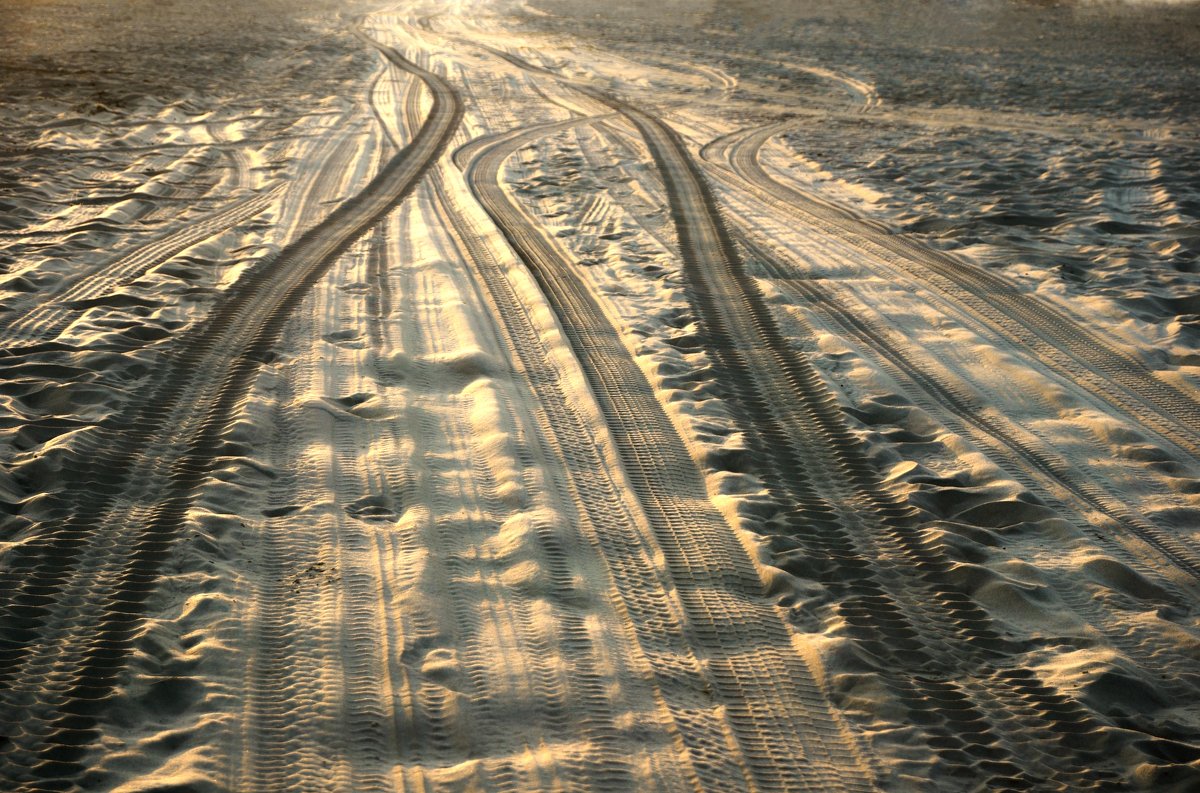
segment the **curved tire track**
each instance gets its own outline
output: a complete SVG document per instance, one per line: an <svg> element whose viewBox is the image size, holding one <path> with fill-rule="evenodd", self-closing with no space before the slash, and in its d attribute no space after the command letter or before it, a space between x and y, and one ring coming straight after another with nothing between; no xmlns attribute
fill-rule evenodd
<svg viewBox="0 0 1200 793"><path fill-rule="evenodd" d="M4 346L4 356L17 356L48 349L46 343L54 340L76 317L82 305L101 297L111 290L133 281L152 268L165 262L190 247L236 226L260 213L284 192L286 185L280 184L257 194L236 202L212 215L202 218L99 269L77 276L70 285L49 302L39 304L11 320L0 332L0 345Z"/></svg>
<svg viewBox="0 0 1200 793"><path fill-rule="evenodd" d="M679 136L659 120L606 93L566 80L562 82L623 114L641 133L664 181L679 236L688 292L708 336L708 346L770 463L759 472L791 506L786 520L816 558L826 563L823 582L844 596L838 611L878 661L883 675L919 723L941 722L930 744L956 774L1004 788L1025 788L1045 779L1081 790L1112 783L1113 772L1091 767L1102 762L1103 739L1094 737L1100 727L1082 707L1048 687L1026 670L1003 668L1016 651L992 628L989 616L946 577L954 563L921 531L914 511L883 487L814 367L787 346L753 280L746 273L702 174ZM1067 759L1045 734L1086 734ZM922 668L922 675L895 676L893 669ZM530 72L561 78L542 68L527 66ZM523 60L503 53L503 59L522 66Z"/></svg>
<svg viewBox="0 0 1200 793"><path fill-rule="evenodd" d="M566 789L595 790L625 790L635 784L630 759L622 752L612 704L603 693L608 682L595 666L595 642L580 615L567 608L558 615L559 633L553 640L537 627L528 603L510 600L511 615L504 615L505 609L498 609L496 618L505 621L504 634L518 636L519 650L516 654L530 659L530 669L536 679L530 686L536 703L534 723L548 726L558 741L570 742L582 739L593 748L587 761L561 760L562 783ZM450 199L442 174L436 172L430 183L434 196L433 208L461 256L478 263L486 255ZM569 603L575 592L569 556L552 526L542 525L538 529L555 598ZM470 642L464 660L471 679L479 682L482 691L496 686L488 665L481 656L482 644L477 638ZM466 456L474 460L475 481L498 513L494 477L478 450L471 444ZM566 675L556 671L546 662L551 642L572 650L572 662ZM452 596L461 626L478 625L480 617L469 613L466 597ZM484 694L476 711L477 727L486 736L488 723L495 718L487 704L492 695ZM405 103L406 126L413 129L419 122L419 95L411 91ZM513 772L512 768L493 769L493 779L503 781ZM447 548L453 544L447 535L440 539ZM420 349L422 345L413 341L405 349ZM460 572L448 577L451 582L466 574ZM572 704L576 707L573 718L567 715ZM522 350L529 357L533 352L527 347ZM510 314L510 328L515 320Z"/></svg>
<svg viewBox="0 0 1200 793"><path fill-rule="evenodd" d="M446 147L463 112L456 92L445 80L408 62L394 49L372 42L358 29L354 33L381 51L390 62L424 80L434 99L429 115L411 144L392 158L359 194L342 204L272 261L255 270L202 326L183 336L167 355L157 382L140 399L98 428L90 444L72 463L72 482L81 495L63 507L64 518L5 556L4 578L23 580L26 593L4 635L5 661L9 670L37 639L59 591L76 585L74 571L92 536L105 533L101 521L120 505L121 495L138 491L137 478L164 470L166 481L151 507L135 511L146 517L123 525L114 553L119 571L98 584L85 615L67 617L78 622L89 620L97 627L55 674L58 683L48 691L4 690L0 708L2 723L11 728L20 751L5 751L0 776L15 790L61 790L86 769L86 756L98 735L99 711L115 692L161 568L186 521L186 513L225 443L222 437L262 362L268 358L286 317L331 262L409 192ZM185 428L182 448L161 449L157 441L174 428Z"/></svg>
<svg viewBox="0 0 1200 793"><path fill-rule="evenodd" d="M796 652L777 611L765 601L759 575L726 522L712 508L702 479L675 428L603 311L557 251L505 194L498 181L501 163L531 138L589 120L576 119L519 131L495 142L467 166L468 181L479 200L531 270L559 318L597 398L626 473L662 550L683 609L684 624L670 629L663 616L646 614L646 587L627 582L622 592L639 638L665 691L677 673L661 649L665 632L680 632L673 643L693 646L711 669L708 678L717 698L724 705L749 777L742 783L763 790L866 790L872 786L850 733L830 707L812 662ZM692 755L704 788L739 789L735 774L721 778L720 726L697 721L693 708L667 697L688 750ZM606 499L598 494L594 502L585 504L601 527L608 524Z"/></svg>
<svg viewBox="0 0 1200 793"><path fill-rule="evenodd" d="M917 723L935 722L931 741L946 764L991 786L1024 786L1034 781L1027 770L1084 789L1093 757L1086 753L1063 761L1028 729L999 729L1014 711L1025 707L1021 693L1005 683L994 683L994 672L1014 651L992 627L989 616L945 577L953 563L925 538L913 510L886 489L845 423L836 402L809 361L791 349L733 245L704 178L677 133L653 117L610 96L608 103L626 115L642 134L664 181L678 232L688 293L706 334L706 346L768 463L757 470L774 494L789 506L783 522L823 569L816 577L842 598L837 609L862 647L879 662L882 675ZM1051 715L1062 731L1094 730L1081 708L1069 708ZM895 672L921 668L920 676Z"/></svg>
<svg viewBox="0 0 1200 793"><path fill-rule="evenodd" d="M1200 455L1200 406L1195 397L1166 382L1133 357L1040 300L1018 290L1005 279L895 233L882 224L858 217L849 211L773 179L760 164L758 153L766 141L787 127L786 121L751 131L710 150L709 155L725 154L730 168L752 191L792 214L876 255L893 267L946 294L994 330L1091 395L1105 400L1124 415L1191 455Z"/></svg>

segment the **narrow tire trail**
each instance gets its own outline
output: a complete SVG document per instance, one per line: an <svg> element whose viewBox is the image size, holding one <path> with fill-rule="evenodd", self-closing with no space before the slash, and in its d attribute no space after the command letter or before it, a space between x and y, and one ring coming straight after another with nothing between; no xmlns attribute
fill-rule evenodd
<svg viewBox="0 0 1200 793"><path fill-rule="evenodd" d="M215 213L192 222L182 228L116 259L112 262L74 278L51 302L39 304L20 314L7 319L0 331L0 342L5 357L15 357L53 348L52 343L75 318L80 310L99 303L111 291L129 283L193 245L247 221L260 213L285 192L285 185L277 184L253 195L239 200Z"/></svg>

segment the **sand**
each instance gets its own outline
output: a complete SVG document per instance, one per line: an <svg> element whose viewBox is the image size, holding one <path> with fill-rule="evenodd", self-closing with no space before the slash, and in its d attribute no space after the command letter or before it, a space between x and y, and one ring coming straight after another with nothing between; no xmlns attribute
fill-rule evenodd
<svg viewBox="0 0 1200 793"><path fill-rule="evenodd" d="M1200 788L1200 344L1197 295L1200 11L1188 3L754 3L502 1L405 5L0 3L0 742L3 790L200 791L1190 791Z"/></svg>

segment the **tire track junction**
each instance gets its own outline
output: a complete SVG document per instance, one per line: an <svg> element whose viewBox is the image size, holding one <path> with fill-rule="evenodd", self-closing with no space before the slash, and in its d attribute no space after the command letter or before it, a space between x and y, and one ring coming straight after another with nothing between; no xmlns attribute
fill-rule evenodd
<svg viewBox="0 0 1200 793"><path fill-rule="evenodd" d="M787 345L753 279L745 271L706 182L679 135L656 118L603 91L565 79L509 54L493 53L533 73L549 76L624 115L641 134L662 176L677 229L689 297L707 337L706 345L743 418L757 436L759 450L770 463L757 471L786 510L780 521L809 554L805 571L842 596L836 610L901 702L912 709L911 722L930 726L930 745L955 774L992 787L1023 789L1047 780L1076 789L1094 789L1111 784L1117 776L1104 761L1102 727L1080 704L1046 685L1024 666L1017 649L997 633L987 613L949 578L955 562L923 529L914 510L883 486L814 366ZM1068 756L1046 734L1079 734Z"/></svg>
<svg viewBox="0 0 1200 793"><path fill-rule="evenodd" d="M1014 727L1010 715L1027 709L1043 713L1044 725L1058 731L1094 733L1098 727L1083 708L1048 687L1021 666L1015 650L993 627L989 615L948 578L954 562L926 536L916 512L883 485L816 369L787 343L752 277L746 272L705 180L679 135L653 116L602 93L596 97L622 112L640 132L663 178L679 238L685 283L719 374L768 461L756 471L786 508L785 529L809 550L823 584L843 596L837 610L870 655L883 662L882 675L913 710L912 721L940 720L944 727L931 740L943 762L993 787L1024 786L1046 778L1083 790L1109 781L1112 772L1094 768L1102 758L1098 743L1066 756L1029 727ZM916 667L922 674L895 674Z"/></svg>

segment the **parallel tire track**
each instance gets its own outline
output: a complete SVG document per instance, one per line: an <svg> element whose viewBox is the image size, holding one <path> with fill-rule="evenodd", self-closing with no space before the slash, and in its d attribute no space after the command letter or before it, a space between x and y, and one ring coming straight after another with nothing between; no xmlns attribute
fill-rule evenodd
<svg viewBox="0 0 1200 793"><path fill-rule="evenodd" d="M77 276L70 285L49 302L39 304L9 322L0 332L0 342L7 357L37 352L39 345L35 342L51 342L77 316L79 311L111 291L136 279L152 268L167 261L187 248L235 226L260 213L285 191L286 185L281 184L235 203L214 214L194 222L96 270Z"/></svg>
<svg viewBox="0 0 1200 793"><path fill-rule="evenodd" d="M1200 405L1192 395L1163 380L1128 353L1081 326L1041 300L1016 289L1010 282L953 256L922 245L879 224L858 217L846 210L771 178L758 159L763 144L788 126L783 122L755 130L716 148L727 153L728 165L752 192L790 213L876 255L891 266L950 296L998 333L1010 339L1088 393L1106 401L1128 417L1191 455L1200 455Z"/></svg>
<svg viewBox="0 0 1200 793"><path fill-rule="evenodd" d="M926 544L915 524L913 511L883 490L815 370L790 352L753 283L743 271L707 187L678 136L655 119L589 86L569 85L625 115L644 136L667 185L692 298L709 337L710 354L724 367L744 414L760 438L760 450L772 461L765 473L780 472L771 489L793 505L785 519L828 573L821 580L844 596L839 612L863 647L877 657L897 699L911 710L913 722L930 726L929 743L952 774L1000 788L1023 789L1039 778L1076 786L1103 781L1108 773L1089 775L1089 752L1063 762L1037 737L1039 728L1091 733L1095 728L1082 710L1050 690L1037 688L1043 702L1031 702L1016 686L994 681L991 663L1010 649L990 627L990 619L963 593L942 578L951 564ZM881 563L890 556L889 577L921 619L913 624L907 612L874 578L873 565L857 547L865 540ZM1030 722L1025 729L998 735L994 725L1029 709L1050 714ZM535 267L540 237L534 232L524 241L508 234L536 273L554 273L554 267ZM550 277L537 276L555 307L567 305ZM605 343L590 337L572 345L583 360ZM593 377L584 366L603 405L614 378ZM496 183L467 171L479 198L487 208L486 186ZM663 439L638 444L643 460L625 460L628 470L646 464L644 448L663 448ZM748 751L752 769L788 762ZM621 413L605 410L619 446L624 433L616 431ZM488 210L506 230L504 205L494 203ZM951 660L937 657L947 642L961 647ZM903 571L911 566L932 581L925 587ZM560 316L569 335L589 326ZM915 667L932 676L894 675L891 670ZM844 523L858 528L858 539L847 533ZM506 54L505 60L521 65L522 60ZM534 66L530 72L550 74Z"/></svg>
<svg viewBox="0 0 1200 793"><path fill-rule="evenodd" d="M751 237L746 229L735 229L737 241L782 289L791 293L830 324L860 342L877 363L907 389L919 405L944 421L950 429L979 443L1013 478L1038 495L1063 517L1074 515L1079 526L1109 551L1155 578L1162 561L1167 561L1185 573L1198 578L1200 563L1192 550L1121 502L1119 498L1051 449L1038 437L985 407L969 385L922 362L919 352L901 341L894 332L849 307L815 280L802 275ZM1168 694L1182 701L1192 695L1191 687L1179 677L1179 671L1187 668L1189 662L1157 630L1113 625L1110 616L1072 582L1050 577L1052 587L1073 611L1103 633L1110 643L1145 668L1163 668L1161 684ZM745 135L744 131L715 140L701 151L702 156L714 162L728 159L727 147ZM1101 520L1101 532L1090 526L1092 511L1104 515L1111 523ZM1109 532L1116 525L1129 539L1115 542Z"/></svg>
<svg viewBox="0 0 1200 793"><path fill-rule="evenodd" d="M853 309L815 281L790 274L745 233L738 233L737 239L776 279L777 283L875 355L881 367L909 389L916 403L941 419L952 430L979 443L1015 479L1035 493L1063 516L1075 513L1082 517L1089 509L1101 512L1130 532L1150 531L1158 533L1098 485L1082 479L1067 461L1049 449L1036 436L988 411L965 384L922 363L916 350L911 349L886 328ZM1084 593L1063 584L1054 587L1065 602L1104 633L1111 643L1147 667L1160 666L1164 657L1182 659L1169 643L1145 630L1131 635L1124 629L1105 628L1103 611ZM1097 540L1119 556L1137 563L1125 548L1096 531ZM1173 678L1161 681L1172 695L1182 698L1191 694ZM1075 509L1059 501L1059 492L1076 504Z"/></svg>
<svg viewBox="0 0 1200 793"><path fill-rule="evenodd" d="M67 457L60 477L62 486L37 513L44 527L62 524L46 531L35 530L6 555L6 566L0 569L0 588L10 596L0 609L0 674L0 687L20 688L20 663L40 674L55 655L55 649L47 645L44 624L53 611L68 622L75 619L50 596L70 585L94 588L103 577L113 578L125 560L119 536L139 519L128 512L130 508L145 510L153 501L154 488L164 488L169 473L161 455L164 449L185 444L202 417L188 414L179 422L166 425L168 434L144 452L142 476L130 481L126 469L113 472L101 470L116 449L103 427L79 439L79 445ZM288 235L312 225L318 199L331 194L342 179L350 144L356 144L353 134L335 136L313 148L330 154L301 178L292 192L297 200L281 212L280 226ZM103 528L83 541L61 532L71 528L72 515L91 515L92 524ZM31 573L22 559L44 553L46 545L61 540L60 555ZM25 649L37 639L42 658L25 657ZM65 639L57 657L63 660L70 658L70 639ZM75 630L88 633L77 620ZM93 591L89 599L101 597ZM136 403L127 409L136 411Z"/></svg>
<svg viewBox="0 0 1200 793"><path fill-rule="evenodd" d="M830 707L817 675L796 651L777 611L765 600L759 575L726 522L710 504L703 481L673 424L598 304L556 251L508 198L499 183L498 172L504 160L529 139L573 122L561 122L501 138L468 165L467 178L476 196L529 267L558 316L598 400L625 471L663 553L682 608L682 624L673 627L665 616L672 611L665 605L648 614L653 574L625 567L612 538L600 537L635 629L675 717L702 786L709 789L812 790L869 790L868 764L856 754L855 741ZM739 783L736 767L728 764L719 726L681 698L677 689L684 646L707 658L709 685L726 712L749 777ZM592 491L582 504L598 525L614 531L610 493ZM520 310L502 283L482 270L504 316ZM567 443L579 418L570 411L550 418Z"/></svg>
<svg viewBox="0 0 1200 793"><path fill-rule="evenodd" d="M689 293L708 337L710 354L718 361L742 411L756 429L761 449L774 464L763 468L765 481L774 481L794 504L791 527L817 539L813 550L826 553L838 572L825 582L844 591L841 614L882 658L914 663L930 677L914 676L908 681L951 727L969 712L972 729L960 728L967 753L988 759L988 763L968 765L971 773L984 775L992 785L1023 787L1041 777L1081 789L1108 782L1110 772L1090 769L1101 756L1098 743L1080 747L1075 755L1064 757L1029 725L999 729L1013 712L1038 711L1053 731L1094 733L1099 727L1081 707L1037 683L1037 694L1010 684L1003 665L1013 650L992 627L990 617L946 576L954 563L921 532L916 513L883 486L812 363L791 349L732 243L707 184L679 136L652 116L613 100L641 132L664 179L679 235ZM890 635L901 653L877 644L880 636ZM936 652L943 642L949 644L941 659ZM943 760L954 762L954 754L943 752ZM858 587L845 586L858 575ZM1033 778L1022 768L1039 770Z"/></svg>
<svg viewBox="0 0 1200 793"><path fill-rule="evenodd" d="M1030 470L1067 492L1086 508L1102 513L1187 573L1200 580L1200 560L1191 549L1138 515L1094 482L1084 479L1065 458L1049 450L1032 434L993 415L961 385L949 381L909 352L887 330L868 318L855 313L816 281L796 277L778 265L764 249L743 234L738 239L778 277L781 285L797 294L844 331L876 351L941 408L938 413L949 412L956 421L973 428L970 437L991 439L987 446L1002 459L1017 459L1022 464L1011 466L1011 472L1034 490L1045 491L1022 471Z"/></svg>
<svg viewBox="0 0 1200 793"><path fill-rule="evenodd" d="M642 134L665 182L678 233L690 296L708 337L709 352L723 370L743 415L755 429L761 450L774 464L764 467L764 478L790 497L794 531L806 525L814 553L827 559L836 573L824 581L849 593L847 582L861 583L860 597L842 601L841 614L886 663L945 670L933 680L913 676L903 682L919 693L906 704L937 711L952 733L935 744L946 763L959 766L958 773L984 777L992 785L1022 788L1041 778L1080 788L1109 784L1111 772L1091 768L1102 757L1097 740L1084 743L1073 757L1063 758L1038 734L1037 721L1056 732L1095 734L1099 727L1082 707L1035 681L1029 686L1013 684L1008 671L994 667L1014 651L992 628L989 616L945 576L954 563L920 531L915 512L885 489L843 420L836 402L809 361L788 348L753 280L746 273L706 183L679 136L655 118L605 93L575 83L573 87L624 114ZM992 725L1011 722L1017 712L1042 714L1036 720L997 735ZM881 589L870 569L883 565L891 586ZM935 654L948 641L955 651L944 661ZM860 542L871 548L873 563L858 549ZM970 730L962 728L962 715L969 714ZM892 636L891 646L878 641L880 636ZM953 748L966 740L965 753ZM895 601L889 588L905 596Z"/></svg>
<svg viewBox="0 0 1200 793"><path fill-rule="evenodd" d="M412 143L388 162L363 191L343 204L269 263L255 270L203 325L185 335L167 355L159 381L121 414L102 423L95 432L88 459L76 459L73 479L85 509L66 504L64 520L5 555L6 577L38 579L18 606L15 655L35 640L58 591L72 582L76 564L92 535L105 533L100 521L135 484L137 477L162 469L168 480L144 519L130 524L119 539L120 572L101 586L97 601L85 605L96 628L70 663L56 673L58 682L50 693L7 689L0 700L5 725L18 725L23 752L4 756L0 774L14 790L61 790L86 769L86 754L98 735L99 706L115 693L163 561L169 557L198 489L222 451L224 433L262 362L267 359L289 313L332 261L413 188L456 131L462 108L455 90L443 79L408 62L394 49L369 41L392 63L424 80L434 99L428 116ZM175 427L189 428L182 449L160 449L155 443Z"/></svg>
<svg viewBox="0 0 1200 793"><path fill-rule="evenodd" d="M581 616L568 608L558 615L560 626L556 640L559 645L573 651L573 661L565 675L558 674L547 665L545 648L548 638L529 612L528 603L513 602L513 632L525 646L522 655L531 659L536 674L542 723L552 726L557 740L566 740L579 733L593 748L593 756L583 763L566 762L564 784L586 790L628 790L634 783L629 762L619 749L615 714L605 694L605 683L595 664L596 651L587 626ZM538 530L546 557L546 568L556 597L567 604L574 598L575 586L567 555L551 527L545 526ZM452 210L439 173L432 180L436 209L448 219ZM485 494L491 492L491 503L496 504L491 473L480 460L474 466L477 484ZM410 91L405 104L406 125L411 129L417 125L419 117L419 95ZM487 680L487 663L476 662L473 678ZM572 721L567 715L567 707L574 702L584 705ZM467 618L461 623L467 625L479 620ZM466 452L468 458L476 457L475 449ZM459 597L456 602L464 603L467 599ZM448 536L443 542L450 545Z"/></svg>

